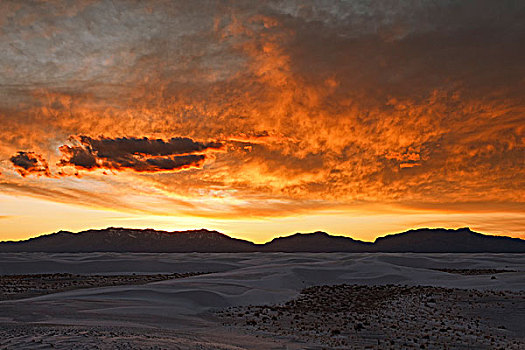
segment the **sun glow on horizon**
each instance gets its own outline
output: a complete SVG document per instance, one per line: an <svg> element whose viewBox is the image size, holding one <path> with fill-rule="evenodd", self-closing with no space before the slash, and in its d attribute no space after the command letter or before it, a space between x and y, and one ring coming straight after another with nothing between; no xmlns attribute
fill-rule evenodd
<svg viewBox="0 0 525 350"><path fill-rule="evenodd" d="M177 216L136 214L107 210L93 209L26 197L0 195L0 206L3 210L0 219L2 226L0 241L15 240L22 240L63 230L77 232L89 229L103 229L109 227L120 227L142 229L152 228L157 230L178 231L201 229L216 230L232 237L248 240L257 243L265 243L277 237L290 235L299 232L308 232L323 231L335 235L342 235L365 241L372 241L381 236L417 228L452 228L469 227L475 231L488 234L503 235L525 239L525 234L521 229L525 221L525 215L518 213L492 213L488 220L486 213L445 213L437 211L416 211L409 213L405 211L403 215L388 213L383 210L374 213L370 210L360 215L354 211L344 212L317 212L293 216L261 218L228 218L224 219L197 217L186 215ZM28 213L28 207L33 210Z"/></svg>

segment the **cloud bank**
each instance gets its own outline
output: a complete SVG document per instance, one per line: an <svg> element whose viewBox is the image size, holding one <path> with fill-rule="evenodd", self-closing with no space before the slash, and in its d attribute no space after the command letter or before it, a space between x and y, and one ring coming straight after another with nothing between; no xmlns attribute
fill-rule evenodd
<svg viewBox="0 0 525 350"><path fill-rule="evenodd" d="M31 3L12 0L0 4L0 123L0 156L7 159L25 149L14 169L12 162L1 162L2 181L23 192L29 182L44 194L48 185L44 176L20 178L12 169L23 175L67 172L68 167L85 174L82 180L96 191L100 187L120 194L135 190L146 200L155 193L171 203L174 213L199 206L203 215L268 215L346 208L362 203L410 208L451 208L467 212L478 211L476 203L510 212L523 205L525 182L525 98L525 46L524 3L515 1L389 1L375 2L279 1L197 2L75 0ZM59 192L71 185L67 176L54 182L54 190ZM49 171L42 159L31 162L28 153L46 155ZM113 171L116 175L101 177L94 169ZM62 201L75 203L79 198L63 197ZM67 144L70 135L82 135ZM220 144L193 140L220 140ZM178 170L199 167L199 172Z"/></svg>

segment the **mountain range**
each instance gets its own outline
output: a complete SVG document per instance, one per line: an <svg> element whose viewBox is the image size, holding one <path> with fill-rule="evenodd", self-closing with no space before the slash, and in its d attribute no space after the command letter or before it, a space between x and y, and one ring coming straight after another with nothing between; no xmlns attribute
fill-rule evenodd
<svg viewBox="0 0 525 350"><path fill-rule="evenodd" d="M89 230L77 233L62 231L21 241L0 242L0 253L11 252L131 252L160 253L187 252L313 252L404 252L427 253L479 253L484 252L507 253L525 253L525 240L501 236L494 236L473 232L469 228L451 229L436 229L422 228L377 238L373 243L356 240L349 237L330 235L324 232L298 233L289 236L276 238L264 244L258 244L245 240L233 238L219 232L204 229L198 230L168 232L149 229L132 229L111 227L103 230Z"/></svg>

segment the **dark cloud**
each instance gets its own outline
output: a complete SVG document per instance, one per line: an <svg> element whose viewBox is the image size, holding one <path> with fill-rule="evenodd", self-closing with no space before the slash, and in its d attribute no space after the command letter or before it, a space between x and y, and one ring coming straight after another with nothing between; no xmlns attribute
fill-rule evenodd
<svg viewBox="0 0 525 350"><path fill-rule="evenodd" d="M81 146L75 146L71 147L66 145L62 145L59 149L63 155L63 159L60 160L59 165L73 165L78 168L89 169L97 168L98 166L95 155L89 150Z"/></svg>
<svg viewBox="0 0 525 350"><path fill-rule="evenodd" d="M77 146L71 146L65 145L60 147L63 156L57 165L64 166L73 166L78 169L91 170L97 168L101 168L117 170L130 169L139 172L174 171L192 167L200 167L206 158L205 154L196 154L212 149L220 149L223 144L215 142L204 143L195 141L189 138L178 137L165 141L161 139L135 138L104 138L96 139L86 136L79 136L76 140L81 144Z"/></svg>
<svg viewBox="0 0 525 350"><path fill-rule="evenodd" d="M143 163L145 171L171 170L176 169L181 169L191 167L196 167L200 166L205 159L205 155L185 155L183 156L175 156L163 158L152 158L148 159Z"/></svg>
<svg viewBox="0 0 525 350"><path fill-rule="evenodd" d="M30 152L20 151L14 156L10 158L11 163L14 165L17 171L20 175L24 177L32 174L40 176L51 176L47 162L42 156L34 152Z"/></svg>
<svg viewBox="0 0 525 350"><path fill-rule="evenodd" d="M181 137L172 138L167 141L160 139L136 138L132 137L128 138L106 138L96 139L86 136L80 136L79 139L82 145L96 153L99 157L106 158L113 158L130 155L163 156L188 154L197 152L201 152L207 149L218 149L222 147L221 143L212 142L208 143L197 142L189 138Z"/></svg>

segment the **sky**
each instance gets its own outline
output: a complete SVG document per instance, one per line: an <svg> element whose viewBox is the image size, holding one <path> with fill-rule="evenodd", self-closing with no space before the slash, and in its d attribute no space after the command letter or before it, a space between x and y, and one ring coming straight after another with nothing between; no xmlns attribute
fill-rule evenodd
<svg viewBox="0 0 525 350"><path fill-rule="evenodd" d="M0 240L18 240L61 230L75 231L112 226L177 230L201 228L215 229L232 236L262 243L280 235L320 230L365 240L418 227L468 227L479 232L525 238L525 2L517 0L320 1L141 1L107 0L0 1Z"/></svg>

